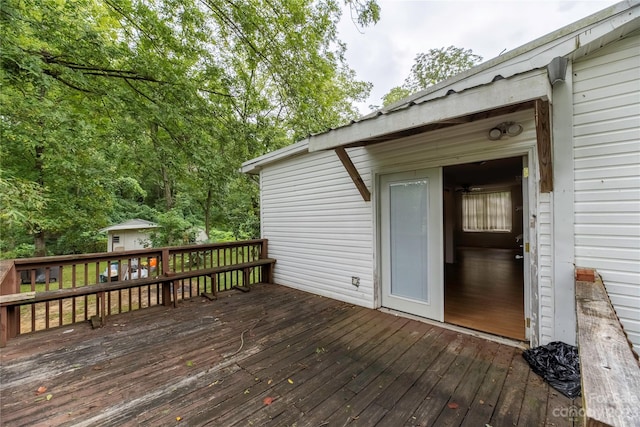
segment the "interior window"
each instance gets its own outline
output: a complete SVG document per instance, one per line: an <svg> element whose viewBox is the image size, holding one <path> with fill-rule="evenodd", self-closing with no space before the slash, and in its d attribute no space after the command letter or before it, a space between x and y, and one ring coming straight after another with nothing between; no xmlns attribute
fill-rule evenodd
<svg viewBox="0 0 640 427"><path fill-rule="evenodd" d="M512 229L512 213L511 194L508 190L501 192L479 193L466 193L462 195L463 225L463 231L468 232L510 232Z"/></svg>

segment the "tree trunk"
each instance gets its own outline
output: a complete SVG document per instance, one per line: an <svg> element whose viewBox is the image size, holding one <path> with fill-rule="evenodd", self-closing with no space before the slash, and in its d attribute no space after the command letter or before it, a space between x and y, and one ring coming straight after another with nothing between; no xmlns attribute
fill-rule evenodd
<svg viewBox="0 0 640 427"><path fill-rule="evenodd" d="M41 140L36 143L34 167L37 175L36 180L40 188L44 188L44 168L43 164L44 162L43 157L45 150L45 146L41 141L44 141L44 134ZM46 256L46 250L45 231L41 229L40 224L35 223L34 226L35 231L34 235L35 257L41 257ZM43 101L46 95L46 90L44 87L40 89L40 99ZM40 126L43 133L44 133L45 126L43 122L40 122Z"/></svg>
<svg viewBox="0 0 640 427"><path fill-rule="evenodd" d="M171 185L168 173L166 168L163 164L161 167L162 178L163 180L164 194L167 211L171 210L173 206L173 202L171 189Z"/></svg>
<svg viewBox="0 0 640 427"><path fill-rule="evenodd" d="M45 231L38 231L34 236L35 251L34 255L37 257L42 257L46 256Z"/></svg>
<svg viewBox="0 0 640 427"><path fill-rule="evenodd" d="M210 186L208 189L207 196L204 209L205 223L205 232L208 238L210 237L211 207L213 195L212 189Z"/></svg>
<svg viewBox="0 0 640 427"><path fill-rule="evenodd" d="M161 148L157 138L158 130L158 123L151 123L150 128L150 133L151 139L153 143L155 151L158 156L160 165L160 169L162 177L164 195L167 212L173 207L173 201L171 188L171 184L168 172L164 164L165 159L163 157Z"/></svg>

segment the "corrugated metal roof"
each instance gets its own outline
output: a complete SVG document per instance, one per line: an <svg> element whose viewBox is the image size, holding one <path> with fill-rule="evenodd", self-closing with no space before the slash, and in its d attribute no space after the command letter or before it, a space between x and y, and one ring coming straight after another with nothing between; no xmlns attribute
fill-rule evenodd
<svg viewBox="0 0 640 427"><path fill-rule="evenodd" d="M122 223L113 225L99 230L99 232L105 232L123 230L146 229L154 228L158 228L159 226L158 224L148 221L140 219L132 219Z"/></svg>
<svg viewBox="0 0 640 427"><path fill-rule="evenodd" d="M637 18L639 14L624 16L625 12L640 5L640 0L630 0L618 3L605 9L539 38L511 51L505 53L430 87L409 96L393 104L382 108L351 122L345 126L402 110L436 98L460 92L473 87L491 83L521 73L535 69L546 67L553 58L560 56L584 56L588 51L588 44L619 27ZM605 27L599 31L592 29L598 24L615 16L621 14L621 21ZM597 48L620 37L622 33L608 39L606 43L597 44ZM630 30L638 29L637 25Z"/></svg>
<svg viewBox="0 0 640 427"><path fill-rule="evenodd" d="M561 57L573 59L581 57L640 28L640 0L626 0L612 6L479 65L386 107L380 109L339 127L328 129L324 132L310 135L305 139L289 147L284 148L244 163L241 170L246 173L255 173L263 166L274 161L307 151L315 151L343 146L347 147L387 141L409 135L455 124L441 118L431 121L426 116L422 122L416 122L409 125L401 120L381 120L386 123L383 129L372 124L385 118L407 114L417 106L509 80L533 71L545 69L554 58ZM478 99L478 113L485 111L482 106L483 99ZM453 116L448 119L465 119L460 117ZM392 122L398 123L397 127L393 126Z"/></svg>

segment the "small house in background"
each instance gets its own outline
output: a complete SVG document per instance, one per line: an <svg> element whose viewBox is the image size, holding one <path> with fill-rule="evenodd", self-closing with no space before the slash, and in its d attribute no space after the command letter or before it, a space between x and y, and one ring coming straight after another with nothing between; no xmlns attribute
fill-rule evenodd
<svg viewBox="0 0 640 427"><path fill-rule="evenodd" d="M192 230L194 238L194 242L197 244L201 244L206 243L210 240L204 228L200 227L194 227Z"/></svg>
<svg viewBox="0 0 640 427"><path fill-rule="evenodd" d="M125 222L107 227L100 230L100 232L106 232L108 235L107 252L113 252L126 251L140 249L151 246L150 234L154 229L159 227L158 224L148 221L140 219L133 219Z"/></svg>

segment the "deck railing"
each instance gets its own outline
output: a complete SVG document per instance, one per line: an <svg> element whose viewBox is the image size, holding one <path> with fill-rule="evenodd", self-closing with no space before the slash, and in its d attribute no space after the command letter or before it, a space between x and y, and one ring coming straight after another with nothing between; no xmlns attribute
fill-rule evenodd
<svg viewBox="0 0 640 427"><path fill-rule="evenodd" d="M4 298L0 320L3 336L8 337L90 320L94 316L116 314L158 305L170 305L172 294L178 299L187 299L209 292L213 294L237 286L245 287L250 284L264 281L262 268L255 268L211 273L216 267L240 265L267 258L267 240L253 240L174 247L154 248L130 251L19 259L4 261L0 266L0 298ZM6 303L11 300L52 293L47 291L79 289L86 295L36 302ZM91 293L89 287L99 284L121 283L127 281L125 288L112 291ZM169 283L166 278L176 275L182 279ZM176 291L168 289L176 285Z"/></svg>

